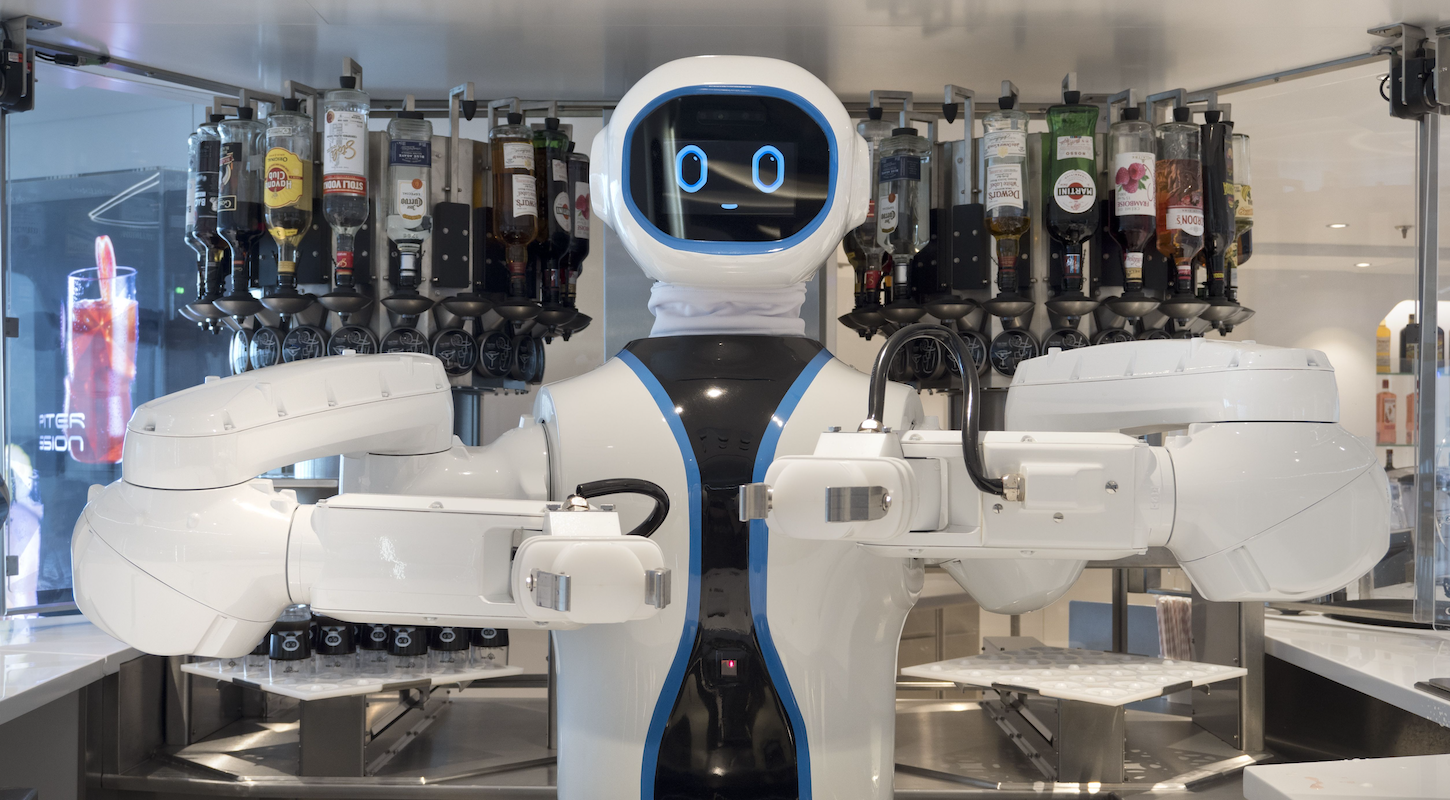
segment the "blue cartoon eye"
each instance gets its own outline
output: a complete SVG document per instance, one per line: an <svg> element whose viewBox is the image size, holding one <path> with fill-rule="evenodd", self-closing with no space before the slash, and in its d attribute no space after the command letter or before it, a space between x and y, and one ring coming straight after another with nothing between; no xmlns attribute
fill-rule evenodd
<svg viewBox="0 0 1450 800"><path fill-rule="evenodd" d="M704 151L696 145L688 145L678 151L675 160L677 185L687 193L695 193L704 186L708 177L708 159ZM698 179L692 183L686 182L685 175L686 156L694 156L698 163Z"/></svg>
<svg viewBox="0 0 1450 800"><path fill-rule="evenodd" d="M757 150L752 160L752 178L755 185L759 190L767 194L772 193L780 188L784 180L785 165L783 155L779 149L771 145L765 145ZM761 175L761 161L767 156L771 159L766 166L774 166L774 180L768 184L762 182Z"/></svg>

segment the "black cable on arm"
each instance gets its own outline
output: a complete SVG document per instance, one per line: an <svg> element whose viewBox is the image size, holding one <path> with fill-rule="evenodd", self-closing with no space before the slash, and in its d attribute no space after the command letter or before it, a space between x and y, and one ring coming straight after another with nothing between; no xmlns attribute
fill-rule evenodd
<svg viewBox="0 0 1450 800"><path fill-rule="evenodd" d="M578 484L574 494L587 499L616 494L635 494L647 497L654 501L654 508L645 520L626 534L649 537L662 525L670 510L670 504L668 496L664 489L656 484L642 479L616 478Z"/></svg>
<svg viewBox="0 0 1450 800"><path fill-rule="evenodd" d="M981 392L975 364L962 337L953 330L933 323L916 323L902 328L890 336L881 349L872 367L868 400L868 419L861 424L860 431L882 431L888 368L895 357L908 342L919 339L932 339L942 344L957 364L963 383L963 397L961 426L963 455L968 474L975 486L984 493L1004 495L1002 479L987 477L981 462L979 443L980 437L978 414Z"/></svg>

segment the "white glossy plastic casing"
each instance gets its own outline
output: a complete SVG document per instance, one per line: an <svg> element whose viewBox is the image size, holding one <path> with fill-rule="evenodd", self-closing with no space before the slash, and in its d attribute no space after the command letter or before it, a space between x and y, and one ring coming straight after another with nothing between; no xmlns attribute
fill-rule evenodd
<svg viewBox="0 0 1450 800"><path fill-rule="evenodd" d="M870 152L836 95L814 75L796 65L774 59L739 56L701 56L664 63L640 79L617 104L609 124L595 137L591 150L591 195L594 213L614 230L636 263L649 277L675 285L717 288L785 288L807 280L836 249L844 233L864 222L870 198ZM823 117L835 147L833 158L836 172L831 196L818 224L804 239L746 254L735 254L729 243L691 242L689 250L668 244L651 235L649 222L635 217L624 199L629 177L624 159L625 145L632 125L660 99L692 87L715 87L746 95L766 91L789 93Z"/></svg>
<svg viewBox="0 0 1450 800"><path fill-rule="evenodd" d="M1158 340L1127 342L1050 353L1021 363L1009 390L1005 421L1008 431L1120 431L1134 435L1183 427L1195 422L1260 421L1338 422L1338 395L1332 366L1321 351L1195 338L1190 340Z"/></svg>
<svg viewBox="0 0 1450 800"><path fill-rule="evenodd" d="M123 479L132 485L163 489L205 489L236 485L277 467L308 459L358 451L395 454L432 453L447 450L453 440L450 385L439 360L420 354L352 355L290 363L218 379L148 402L136 409L128 425L123 454Z"/></svg>

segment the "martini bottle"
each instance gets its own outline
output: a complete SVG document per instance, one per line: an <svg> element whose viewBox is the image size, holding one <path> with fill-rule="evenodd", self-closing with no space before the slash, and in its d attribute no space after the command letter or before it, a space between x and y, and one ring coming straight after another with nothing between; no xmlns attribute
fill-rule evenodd
<svg viewBox="0 0 1450 800"><path fill-rule="evenodd" d="M1049 233L1065 246L1063 278L1064 296L1081 300L1084 283L1082 243L1097 229L1098 213L1095 175L1097 167L1094 137L1100 112L1096 106L1081 104L1079 92L1069 91L1063 93L1063 103L1048 109L1047 120L1049 131L1044 143L1044 217Z"/></svg>

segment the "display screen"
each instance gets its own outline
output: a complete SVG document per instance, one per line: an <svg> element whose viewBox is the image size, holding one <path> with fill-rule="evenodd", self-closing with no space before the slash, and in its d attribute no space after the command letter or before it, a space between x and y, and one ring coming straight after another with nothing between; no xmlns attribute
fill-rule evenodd
<svg viewBox="0 0 1450 800"><path fill-rule="evenodd" d="M830 192L831 146L826 133L811 115L791 101L772 97L707 94L676 97L657 107L636 124L630 144L628 184L633 202L643 216L660 231L675 238L704 241L766 242L784 240L808 226L825 208Z"/></svg>

